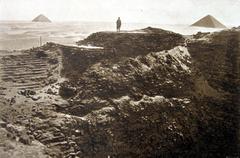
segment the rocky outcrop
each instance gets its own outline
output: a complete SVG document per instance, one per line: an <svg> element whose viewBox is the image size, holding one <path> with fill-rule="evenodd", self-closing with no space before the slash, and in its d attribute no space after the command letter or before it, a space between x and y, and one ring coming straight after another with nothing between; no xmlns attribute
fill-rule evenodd
<svg viewBox="0 0 240 158"><path fill-rule="evenodd" d="M209 150L213 151L218 150L222 155L226 155L230 153L235 153L232 155L236 155L240 154L236 152L239 148L239 139L240 137L238 133L239 129L239 87L240 83L239 77L240 69L239 65L240 61L240 33L236 30L225 30L227 31L217 32L210 35L206 35L205 39L194 40L188 44L188 49L192 57L194 69L198 69L194 75L195 81L195 92L199 94L197 98L197 105L203 105L204 113L210 117L207 119L208 125L201 125L199 138L205 143L209 142L207 147L203 147L199 148L206 153L210 153ZM199 86L199 79L204 80L205 83ZM210 142L205 138L211 138L211 144ZM203 91L206 86L207 90Z"/></svg>
<svg viewBox="0 0 240 158"><path fill-rule="evenodd" d="M87 49L81 48L81 49L65 47L62 47L64 57L63 60L63 69L62 73L69 78L79 78L78 74L82 73L92 65L105 60L107 62L116 62L126 57L135 57L141 55L145 55L151 52L155 52L164 50L168 50L173 48L184 43L184 39L182 35L160 29L158 29L149 27L141 30L120 33L110 32L101 32L95 33L91 35L85 39L76 43L79 45L90 45L102 47L104 49Z"/></svg>
<svg viewBox="0 0 240 158"><path fill-rule="evenodd" d="M106 49L112 49L116 56L135 56L148 53L151 52L155 52L159 51L172 49L174 47L183 43L184 42L184 38L179 34L164 30L150 27L140 30L125 32L120 33L112 32L101 32L95 33L91 35L85 39L76 43L79 45L91 45L96 46L103 47Z"/></svg>
<svg viewBox="0 0 240 158"><path fill-rule="evenodd" d="M239 31L235 29L212 33L199 33L185 39L181 35L159 29L147 28L140 30L119 33L107 32L95 33L77 44L90 44L98 47L93 49L82 47L72 47L49 43L33 54L40 60L47 58L48 64L53 66L61 64L61 76L67 78L61 83L51 81L52 85L45 87L44 91L52 97L60 95L68 102L57 103L55 98L47 102L34 102L34 104L25 104L10 106L1 111L1 117L6 123L0 123L5 129L8 123L25 127L25 132L29 137L19 135L22 143L29 144L28 138L34 139L44 144L46 153L53 157L121 157L230 157L239 156L238 135L239 111L238 106L239 100ZM30 91L19 91L20 95L31 97L37 95ZM50 56L59 51L60 59Z"/></svg>
<svg viewBox="0 0 240 158"><path fill-rule="evenodd" d="M239 32L230 30L217 33L196 34L192 39L187 40L187 47L183 46L170 47L167 45L162 45L166 51L161 51L160 42L153 38L146 38L148 42L142 40L142 37L151 36L151 34L135 33L97 33L78 43L81 44L89 44L102 47L101 53L110 49L115 48L121 57L111 58L103 56L93 62L89 62L85 68L85 62L83 62L84 69L79 68L81 72L76 79L70 75L66 75L70 80L62 84L62 88L69 86L76 92L68 98L70 105L67 109L68 113L72 115L84 117L91 122L92 135L103 135L105 147L101 142L95 144L98 149L94 150L95 156L99 154L112 155L117 155L121 157L146 157L167 156L180 155L190 157L199 155L213 157L224 155L237 155L237 124L238 120L237 115L238 92L237 91L239 83L237 77L238 73L239 53ZM173 43L179 43L179 40L173 38ZM77 51L75 49L74 58L76 57ZM161 146L163 139L165 147ZM133 50L140 53L134 54ZM91 154L85 151L83 154ZM69 60L71 55L65 59ZM89 57L91 53L85 55ZM104 148L98 148L99 145ZM83 55L80 50L79 54ZM211 138L211 142L207 141Z"/></svg>
<svg viewBox="0 0 240 158"><path fill-rule="evenodd" d="M115 63L98 63L91 66L78 80L79 87L75 87L75 94L81 100L88 99L93 97L97 97L103 99L109 99L109 95L111 94L111 98L117 98L123 96L128 95L136 99L140 98L145 94L151 96L159 94L170 97L184 96L186 91L188 93L189 84L185 85L186 78L190 73L191 69L187 66L191 63L189 62L190 57L188 52L186 48L180 46L171 50L154 53L150 53L145 56L139 56L135 58L129 58L125 60ZM65 85L67 86L71 85L71 80L70 83L61 84L63 88L59 89L64 91Z"/></svg>
<svg viewBox="0 0 240 158"><path fill-rule="evenodd" d="M208 41L204 40L195 40L188 44L189 51L191 53L196 65L200 70L211 86L217 89L233 93L233 92L237 92L236 88L239 83L239 55L240 57L239 50L239 42L240 35L238 31L231 30L227 31L223 31L218 33L215 33L210 36Z"/></svg>

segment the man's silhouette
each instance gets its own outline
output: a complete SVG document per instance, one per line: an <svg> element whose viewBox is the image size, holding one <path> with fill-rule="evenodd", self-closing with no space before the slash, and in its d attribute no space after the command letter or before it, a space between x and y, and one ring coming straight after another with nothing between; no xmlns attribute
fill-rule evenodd
<svg viewBox="0 0 240 158"><path fill-rule="evenodd" d="M121 24L121 20L119 16L118 19L116 23L117 27L117 32L120 32Z"/></svg>

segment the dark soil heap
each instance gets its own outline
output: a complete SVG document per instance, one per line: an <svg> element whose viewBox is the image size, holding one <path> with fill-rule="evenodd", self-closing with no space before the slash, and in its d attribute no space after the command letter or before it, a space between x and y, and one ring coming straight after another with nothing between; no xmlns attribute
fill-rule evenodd
<svg viewBox="0 0 240 158"><path fill-rule="evenodd" d="M86 44L103 47L104 49L95 51L91 50L63 49L65 63L63 73L70 80L61 85L61 95L70 101L70 107L62 109L72 115L88 118L91 123L86 132L92 136L86 138L89 144L78 144L82 146L89 146L87 150L82 150L84 154L94 157L103 157L110 155L121 157L191 157L196 156L205 157L238 156L238 143L239 139L237 135L238 130L239 80L239 32L234 30L223 31L219 33L204 34L199 38L194 38L187 43L187 47L183 46L183 37L178 34L152 28L148 28L133 33L129 32L118 33L102 32L93 34L83 41L78 42L79 45ZM183 55L186 49L191 55ZM161 52L163 50L170 50Z"/></svg>
<svg viewBox="0 0 240 158"><path fill-rule="evenodd" d="M116 56L130 56L143 55L150 52L155 52L163 50L168 50L172 48L177 45L179 45L184 42L184 41L183 37L179 34L164 30L150 27L140 30L119 33L115 32L100 32L94 33L85 39L76 43L79 45L91 45L96 46L103 47L106 49L113 49L114 52Z"/></svg>

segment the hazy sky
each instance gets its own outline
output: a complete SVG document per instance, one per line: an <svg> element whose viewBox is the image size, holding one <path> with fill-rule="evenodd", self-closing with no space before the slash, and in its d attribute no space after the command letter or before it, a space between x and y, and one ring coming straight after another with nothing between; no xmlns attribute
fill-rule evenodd
<svg viewBox="0 0 240 158"><path fill-rule="evenodd" d="M202 17L208 14L213 15L223 23L227 25L240 25L240 0L0 0L0 20L31 20L39 14L44 14L53 21L115 21L118 16L121 17L123 22L157 23L162 24L190 24Z"/></svg>

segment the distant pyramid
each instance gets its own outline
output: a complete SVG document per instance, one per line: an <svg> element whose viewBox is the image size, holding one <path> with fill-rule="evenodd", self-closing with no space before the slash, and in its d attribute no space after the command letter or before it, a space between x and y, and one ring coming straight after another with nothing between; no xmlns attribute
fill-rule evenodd
<svg viewBox="0 0 240 158"><path fill-rule="evenodd" d="M206 16L193 24L191 26L205 27L212 28L227 28L226 26L221 23L216 19L212 16L210 15L208 15Z"/></svg>
<svg viewBox="0 0 240 158"><path fill-rule="evenodd" d="M33 19L32 22L51 22L47 17L42 14L40 14L40 15Z"/></svg>

